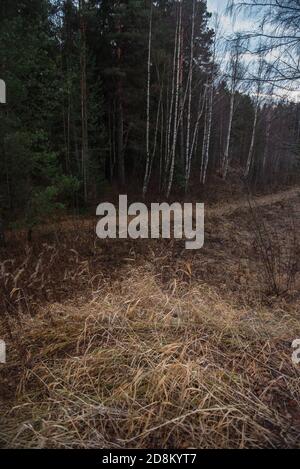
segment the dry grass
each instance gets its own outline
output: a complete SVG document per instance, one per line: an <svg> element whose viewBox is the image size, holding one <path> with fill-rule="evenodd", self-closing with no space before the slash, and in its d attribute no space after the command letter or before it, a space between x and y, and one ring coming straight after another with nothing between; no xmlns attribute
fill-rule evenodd
<svg viewBox="0 0 300 469"><path fill-rule="evenodd" d="M32 320L26 315L14 324L14 338L8 339L10 361L6 368L3 386L12 386L17 397L12 404L8 401L2 424L1 439L4 445L9 447L120 448L125 447L228 448L297 446L300 427L300 415L297 408L300 397L299 371L291 363L291 333L300 335L299 316L283 315L281 310L276 311L240 309L227 302L207 286L191 286L187 289L174 284L171 291L163 291L149 265L143 268L122 271L123 280L112 284L95 293L92 301L77 306L70 304L48 306Z"/></svg>
<svg viewBox="0 0 300 469"><path fill-rule="evenodd" d="M292 364L291 342L300 335L300 312L297 287L290 295L279 298L268 298L253 267L257 261L248 221L239 214L235 219L207 221L207 245L201 253L187 253L179 243L128 243L96 244L90 232L65 234L59 233L59 243L46 238L25 253L20 247L11 247L11 260L7 259L1 266L2 306L3 312L0 323L0 337L7 341L8 363L1 370L2 406L0 428L0 442L3 447L32 448L225 448L300 447L300 396L299 367ZM239 235L234 227L238 219Z"/></svg>

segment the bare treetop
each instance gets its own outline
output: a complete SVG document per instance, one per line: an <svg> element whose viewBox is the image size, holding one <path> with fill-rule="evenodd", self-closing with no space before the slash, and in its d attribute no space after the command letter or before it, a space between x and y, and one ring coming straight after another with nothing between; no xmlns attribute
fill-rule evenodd
<svg viewBox="0 0 300 469"><path fill-rule="evenodd" d="M256 54L265 53L267 59L272 65L272 73L270 78L279 86L285 87L288 86L292 89L297 89L300 76L300 56L299 52L300 48L300 0L292 0L288 2L276 0L257 0L239 1L229 0L227 10L236 20L241 13L243 13L255 18L256 22L256 28L252 31L245 31L243 35L245 40L249 40L249 52Z"/></svg>

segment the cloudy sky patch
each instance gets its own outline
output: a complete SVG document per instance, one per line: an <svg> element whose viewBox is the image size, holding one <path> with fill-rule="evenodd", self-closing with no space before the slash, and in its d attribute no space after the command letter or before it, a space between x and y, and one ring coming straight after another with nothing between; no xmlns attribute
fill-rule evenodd
<svg viewBox="0 0 300 469"><path fill-rule="evenodd" d="M208 10L213 13L218 13L220 17L223 30L225 35L230 35L236 32L245 31L249 32L254 30L255 25L255 21L248 18L244 17L240 14L237 19L233 20L230 16L225 14L227 4L227 0L207 0Z"/></svg>

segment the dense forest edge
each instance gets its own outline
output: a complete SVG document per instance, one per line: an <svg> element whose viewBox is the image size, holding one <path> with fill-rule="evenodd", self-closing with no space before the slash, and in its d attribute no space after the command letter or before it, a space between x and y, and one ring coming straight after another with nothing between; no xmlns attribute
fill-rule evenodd
<svg viewBox="0 0 300 469"><path fill-rule="evenodd" d="M119 193L129 193L133 198L158 199L175 198L181 200L187 196L193 199L206 198L220 187L230 192L230 184L246 185L254 191L271 191L281 186L299 182L300 127L299 123L300 105L279 93L264 47L249 61L245 39L237 37L225 42L217 17L213 20L204 1L118 1L30 0L14 1L2 0L0 8L0 74L7 86L7 104L0 107L0 187L1 217L8 226L26 226L30 229L55 215L64 213L81 214L94 209L99 201L113 198Z"/></svg>

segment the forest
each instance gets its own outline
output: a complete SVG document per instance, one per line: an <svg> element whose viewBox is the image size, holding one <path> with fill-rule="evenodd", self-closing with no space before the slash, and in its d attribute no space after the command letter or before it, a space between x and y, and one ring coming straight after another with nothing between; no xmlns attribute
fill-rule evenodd
<svg viewBox="0 0 300 469"><path fill-rule="evenodd" d="M1 78L7 83L7 105L1 106L0 133L0 194L2 217L10 222L20 220L30 226L41 221L57 210L72 210L78 213L102 199L124 190L136 197L165 198L201 193L208 180L226 180L233 172L238 178L246 179L251 187L264 188L295 182L299 176L300 129L299 124L300 106L278 90L278 81L271 80L272 71L264 46L249 59L247 39L239 37L224 41L218 18L213 19L204 1L119 1L25 0L15 1L1 0L0 67Z"/></svg>
<svg viewBox="0 0 300 469"><path fill-rule="evenodd" d="M299 448L300 416L300 306L300 0L0 0L0 447L7 449L164 449ZM205 240L201 249L187 250L185 240L170 236L152 239L100 239L96 234L98 204L116 203L122 196L148 207L162 203L182 206L205 203ZM192 222L197 218L197 210L192 213Z"/></svg>

